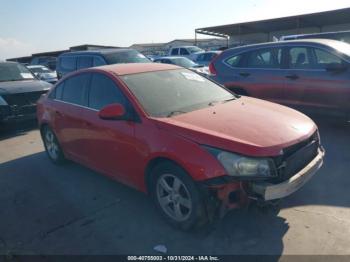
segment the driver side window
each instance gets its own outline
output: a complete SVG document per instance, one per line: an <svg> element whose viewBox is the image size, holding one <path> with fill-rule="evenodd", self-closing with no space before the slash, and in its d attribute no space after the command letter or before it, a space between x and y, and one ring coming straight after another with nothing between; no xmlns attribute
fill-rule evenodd
<svg viewBox="0 0 350 262"><path fill-rule="evenodd" d="M314 49L314 53L316 61L316 67L319 69L325 69L328 65L332 64L336 64L340 65L344 63L342 59L335 55L323 50L316 48Z"/></svg>
<svg viewBox="0 0 350 262"><path fill-rule="evenodd" d="M108 105L115 103L119 103L125 106L126 99L119 88L114 82L114 81L105 75L98 73L94 73L92 76L89 93L88 104L89 107L94 109L99 110Z"/></svg>

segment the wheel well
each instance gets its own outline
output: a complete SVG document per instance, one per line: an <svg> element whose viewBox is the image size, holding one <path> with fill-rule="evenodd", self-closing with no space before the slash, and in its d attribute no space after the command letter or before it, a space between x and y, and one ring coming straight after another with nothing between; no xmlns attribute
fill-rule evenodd
<svg viewBox="0 0 350 262"><path fill-rule="evenodd" d="M236 94L240 95L249 96L248 92L243 88L241 87L229 87L228 89L232 91Z"/></svg>
<svg viewBox="0 0 350 262"><path fill-rule="evenodd" d="M153 159L147 164L147 166L145 170L145 179L146 189L148 193L151 183L151 172L155 167L161 163L168 162L170 162L176 165L180 166L179 164L172 160L168 158L162 157L157 157Z"/></svg>

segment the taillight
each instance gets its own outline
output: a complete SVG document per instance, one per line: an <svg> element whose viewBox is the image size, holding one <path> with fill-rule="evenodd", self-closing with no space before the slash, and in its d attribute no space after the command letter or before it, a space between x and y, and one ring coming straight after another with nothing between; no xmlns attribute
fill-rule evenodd
<svg viewBox="0 0 350 262"><path fill-rule="evenodd" d="M209 65L209 71L211 75L216 75L217 73L216 69L213 62L212 61Z"/></svg>

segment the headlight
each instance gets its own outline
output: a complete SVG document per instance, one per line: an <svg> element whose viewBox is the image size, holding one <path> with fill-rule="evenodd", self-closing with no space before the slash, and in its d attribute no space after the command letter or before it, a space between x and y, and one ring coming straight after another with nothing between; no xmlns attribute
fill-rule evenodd
<svg viewBox="0 0 350 262"><path fill-rule="evenodd" d="M0 106L8 105L6 101L0 96Z"/></svg>
<svg viewBox="0 0 350 262"><path fill-rule="evenodd" d="M274 163L272 159L266 158L252 158L229 152L220 150L205 146L206 149L217 158L220 163L222 164L228 175L237 177L246 178L256 177L259 178L266 178L273 177L277 175Z"/></svg>

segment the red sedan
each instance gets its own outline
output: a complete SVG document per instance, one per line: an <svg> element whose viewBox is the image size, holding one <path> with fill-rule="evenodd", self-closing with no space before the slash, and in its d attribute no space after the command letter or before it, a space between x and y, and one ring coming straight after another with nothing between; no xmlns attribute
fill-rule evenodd
<svg viewBox="0 0 350 262"><path fill-rule="evenodd" d="M48 157L55 163L63 163L65 159L70 159L135 188L150 194L159 210L170 223L182 229L188 229L206 223L219 207L223 210L241 207L253 199L268 201L285 197L299 189L322 166L324 153L321 147L317 128L313 121L301 113L280 105L252 98L237 96L207 79L187 69L165 64L151 63L147 64L125 64L97 67L76 72L62 79L48 94L39 100L37 113L42 136Z"/></svg>

